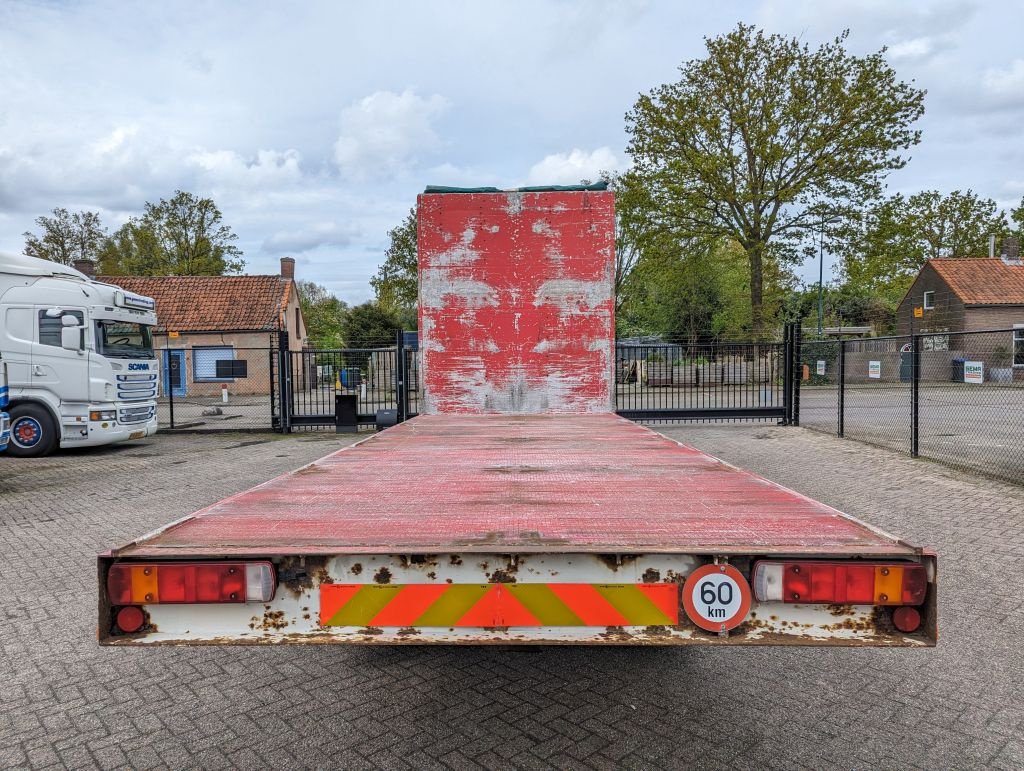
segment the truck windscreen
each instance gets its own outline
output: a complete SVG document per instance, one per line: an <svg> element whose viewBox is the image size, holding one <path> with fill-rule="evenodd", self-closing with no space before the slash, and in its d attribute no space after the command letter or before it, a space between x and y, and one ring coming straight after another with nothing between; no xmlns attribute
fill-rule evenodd
<svg viewBox="0 0 1024 771"><path fill-rule="evenodd" d="M99 352L106 356L118 358L154 358L151 327L136 323L120 321L98 321L97 326L97 339Z"/></svg>

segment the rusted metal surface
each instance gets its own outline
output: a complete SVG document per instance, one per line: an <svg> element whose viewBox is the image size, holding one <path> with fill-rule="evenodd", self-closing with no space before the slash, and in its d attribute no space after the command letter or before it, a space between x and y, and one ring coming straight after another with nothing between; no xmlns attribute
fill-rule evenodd
<svg viewBox="0 0 1024 771"><path fill-rule="evenodd" d="M613 410L614 288L614 201L612 192L424 194L418 200L419 301L425 413L481 413L604 412Z"/></svg>
<svg viewBox="0 0 1024 771"><path fill-rule="evenodd" d="M530 416L470 415L421 416L324 458L304 470L287 474L202 510L180 522L116 552L125 557L275 556L356 553L431 554L466 550L497 553L578 552L606 554L614 561L629 553L665 552L723 554L914 556L918 551L833 509L611 414Z"/></svg>
<svg viewBox="0 0 1024 771"><path fill-rule="evenodd" d="M681 610L676 623L635 626L539 626L478 627L368 623L362 626L339 626L321 614L322 587L359 583L373 591L381 589L372 577L385 569L395 584L406 586L432 585L439 588L482 582L487 575L514 567L518 586L533 584L616 582L620 584L643 583L657 575L661 584L681 593L686 590L686 578L707 559L687 555L639 554L617 566L594 554L494 554L463 553L427 555L415 562L406 555L340 555L311 563L310 581L280 589L271 602L244 605L146 606L146 627L130 636L114 633L110 614L100 620L103 644L279 644L302 643L441 644L555 644L676 645L704 644L765 645L925 646L935 644L935 629L929 625L909 635L895 629L891 620L892 609L853 605L802 605L755 601L743 623L724 636L698 628ZM929 592L929 605L935 602L934 582ZM924 557L934 576L933 557ZM295 568L300 559L281 560ZM746 572L750 561L739 561Z"/></svg>

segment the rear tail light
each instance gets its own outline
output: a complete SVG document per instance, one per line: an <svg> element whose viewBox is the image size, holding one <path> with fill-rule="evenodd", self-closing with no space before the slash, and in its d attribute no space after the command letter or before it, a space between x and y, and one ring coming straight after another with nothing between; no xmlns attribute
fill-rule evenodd
<svg viewBox="0 0 1024 771"><path fill-rule="evenodd" d="M277 585L273 565L269 562L233 562L169 563L119 563L112 565L108 573L107 586L111 604L118 605L221 603L269 602L273 597Z"/></svg>
<svg viewBox="0 0 1024 771"><path fill-rule="evenodd" d="M754 566L753 585L755 597L760 601L780 601L786 603L815 603L881 605L918 605L923 603L927 587L927 576L925 566L918 564L869 563L857 562L781 562L761 561Z"/></svg>

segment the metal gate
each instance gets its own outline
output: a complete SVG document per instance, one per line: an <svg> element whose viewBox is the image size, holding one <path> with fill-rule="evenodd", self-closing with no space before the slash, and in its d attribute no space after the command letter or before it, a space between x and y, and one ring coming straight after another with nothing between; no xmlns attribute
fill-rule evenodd
<svg viewBox="0 0 1024 771"><path fill-rule="evenodd" d="M634 420L776 420L782 423L795 423L798 419L798 379L793 376L795 341L799 333L796 325L787 325L783 341L751 342L717 342L701 344L659 342L647 343L618 342L616 346L615 375L615 401L617 414Z"/></svg>
<svg viewBox="0 0 1024 771"><path fill-rule="evenodd" d="M680 343L617 343L615 351L615 407L617 413L632 420L773 420L786 424L798 424L800 374L796 370L796 353L799 349L799 328L789 323L782 341L752 342L719 342L695 345ZM273 428L287 433L295 428L340 426L342 396L354 401L357 424L375 424L380 410L394 411L393 420L399 422L418 415L421 395L420 360L414 333L399 333L394 346L366 348L289 350L282 346L271 357L271 377L275 385L271 401Z"/></svg>
<svg viewBox="0 0 1024 771"><path fill-rule="evenodd" d="M339 426L341 404L354 404L357 424L374 424L381 410L395 411L394 419L398 422L417 415L419 406L419 375L418 352L414 338L400 334L395 346L339 349L306 349L295 351L280 349L278 357L278 404L281 408L275 415L275 427L287 433L295 428Z"/></svg>

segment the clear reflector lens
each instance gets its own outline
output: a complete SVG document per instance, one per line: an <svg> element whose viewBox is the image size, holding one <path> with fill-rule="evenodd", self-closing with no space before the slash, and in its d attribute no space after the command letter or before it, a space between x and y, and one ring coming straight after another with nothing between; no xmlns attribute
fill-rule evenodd
<svg viewBox="0 0 1024 771"><path fill-rule="evenodd" d="M913 563L816 562L811 561L789 562L777 562L761 561L755 565L752 583L756 599L763 602L851 604L874 605L918 605L923 603L927 587L927 578L925 566Z"/></svg>
<svg viewBox="0 0 1024 771"><path fill-rule="evenodd" d="M107 583L110 602L115 605L229 603L268 602L273 598L277 581L271 562L168 563L119 563L110 567Z"/></svg>

